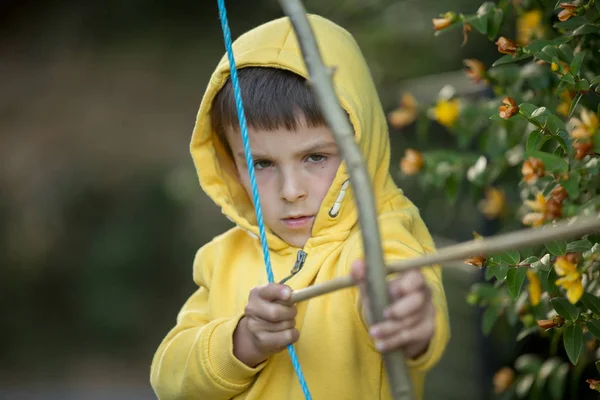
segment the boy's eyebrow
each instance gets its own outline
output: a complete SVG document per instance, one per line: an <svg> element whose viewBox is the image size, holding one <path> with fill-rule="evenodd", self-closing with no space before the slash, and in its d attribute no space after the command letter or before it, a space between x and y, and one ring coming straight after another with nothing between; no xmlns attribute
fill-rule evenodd
<svg viewBox="0 0 600 400"><path fill-rule="evenodd" d="M324 141L319 141L315 143L309 143L306 147L301 149L296 152L296 155L299 155L307 153L311 153L325 150L331 148L329 147L333 147L337 148L337 145L335 141L326 140Z"/></svg>
<svg viewBox="0 0 600 400"><path fill-rule="evenodd" d="M333 147L337 149L337 145L335 141L326 140L324 141L318 141L314 143L310 143L305 147L298 150L295 153L296 156L301 155L308 153L313 153L329 149ZM258 154L253 152L252 157L254 159L263 158L262 154ZM245 159L245 153L243 150L237 153L240 158Z"/></svg>

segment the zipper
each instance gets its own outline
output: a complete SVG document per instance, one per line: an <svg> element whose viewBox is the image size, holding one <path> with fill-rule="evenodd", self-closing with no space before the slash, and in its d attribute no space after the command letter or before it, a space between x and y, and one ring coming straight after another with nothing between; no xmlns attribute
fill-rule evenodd
<svg viewBox="0 0 600 400"><path fill-rule="evenodd" d="M289 275L285 278L279 282L279 284L283 284L294 276L300 271L304 264L306 260L307 254L304 250L299 250L297 254L297 257L295 262L294 265L290 271L290 275Z"/></svg>

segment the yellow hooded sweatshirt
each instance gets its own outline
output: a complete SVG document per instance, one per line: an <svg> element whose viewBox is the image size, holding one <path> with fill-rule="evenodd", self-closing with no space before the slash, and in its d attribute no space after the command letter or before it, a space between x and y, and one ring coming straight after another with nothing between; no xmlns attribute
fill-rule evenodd
<svg viewBox="0 0 600 400"><path fill-rule="evenodd" d="M232 338L236 326L243 314L250 290L267 282L254 211L251 201L236 177L233 164L212 130L210 116L212 101L229 76L229 64L224 56L211 78L199 110L191 144L191 151L202 187L236 226L202 247L194 258L193 277L199 288L184 305L173 328L160 345L154 357L151 369L151 384L160 399L302 399L303 395L286 350L252 369L234 357ZM349 115L374 188L386 261L405 259L434 251L434 245L417 209L396 186L389 173L390 147L385 117L366 63L352 36L342 28L319 16L309 15L326 65L337 67L334 84L342 105ZM315 400L334 399L389 399L390 395L381 355L376 351L362 317L358 291L354 288L339 291L298 304L296 325L301 335L295 347L312 396ZM348 175L343 162L316 217L312 236L302 249L294 248L268 231L268 240L276 282L288 276L299 255L307 255L299 271L286 282L293 290L328 281L336 277L348 275L352 262L362 256L362 244L351 185L347 185ZM262 25L241 36L233 45L238 67L261 66L287 69L304 77L308 76L294 32L288 19L281 18ZM418 359L408 361L416 399L422 398L425 374L441 357L449 337L447 307L439 267L422 269L430 288L437 313L434 336L426 352Z"/></svg>

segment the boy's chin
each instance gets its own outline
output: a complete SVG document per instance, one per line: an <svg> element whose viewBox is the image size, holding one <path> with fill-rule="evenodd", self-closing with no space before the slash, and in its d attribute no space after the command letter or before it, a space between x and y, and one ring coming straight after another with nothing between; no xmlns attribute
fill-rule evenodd
<svg viewBox="0 0 600 400"><path fill-rule="evenodd" d="M306 243L306 241L310 238L310 234L306 234L298 232L299 233L279 233L275 232L278 237L290 245L299 248L303 248Z"/></svg>

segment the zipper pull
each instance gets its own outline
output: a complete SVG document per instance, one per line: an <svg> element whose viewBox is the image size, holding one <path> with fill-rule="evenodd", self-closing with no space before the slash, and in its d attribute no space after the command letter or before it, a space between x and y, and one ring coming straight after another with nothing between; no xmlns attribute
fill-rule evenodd
<svg viewBox="0 0 600 400"><path fill-rule="evenodd" d="M299 250L296 261L293 267L290 272L292 273L290 274L296 274L301 269L305 262L307 255L307 253L302 250Z"/></svg>
<svg viewBox="0 0 600 400"><path fill-rule="evenodd" d="M286 282L294 276L294 275L300 271L305 262L307 255L307 253L302 250L299 250L297 254L297 258L290 272L290 275L285 278L278 283L282 284Z"/></svg>

